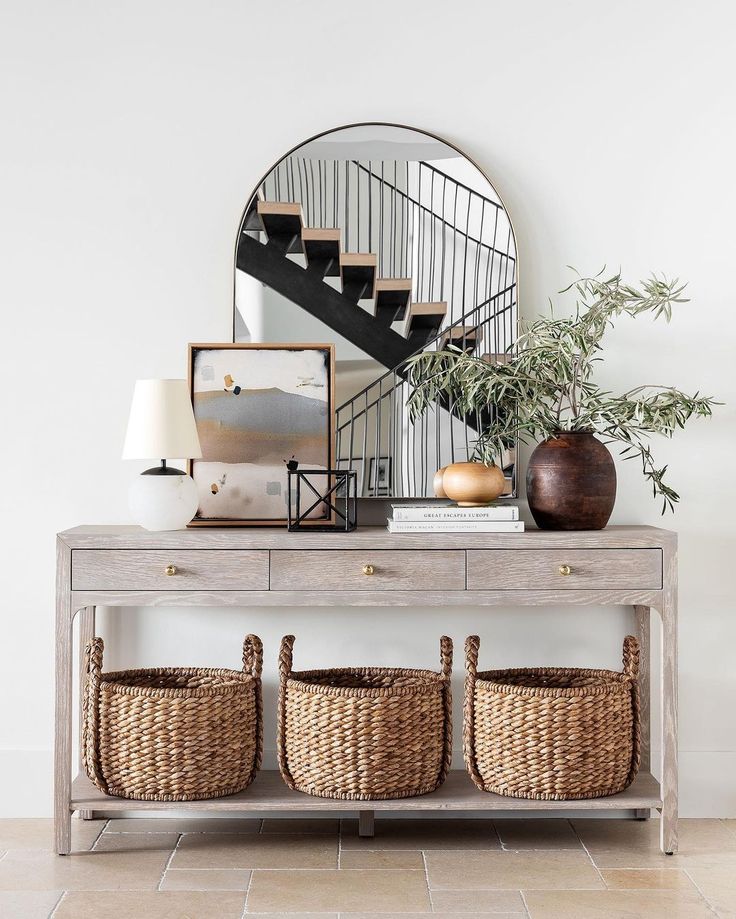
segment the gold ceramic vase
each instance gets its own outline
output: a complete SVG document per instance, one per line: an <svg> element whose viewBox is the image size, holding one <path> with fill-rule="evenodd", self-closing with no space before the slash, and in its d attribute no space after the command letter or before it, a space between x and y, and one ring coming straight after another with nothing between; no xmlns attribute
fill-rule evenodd
<svg viewBox="0 0 736 919"><path fill-rule="evenodd" d="M462 462L449 465L442 470L440 486L446 497L455 502L459 507L472 507L485 505L497 499L503 492L505 485L504 473L499 466L486 466L482 463L470 462Z"/></svg>

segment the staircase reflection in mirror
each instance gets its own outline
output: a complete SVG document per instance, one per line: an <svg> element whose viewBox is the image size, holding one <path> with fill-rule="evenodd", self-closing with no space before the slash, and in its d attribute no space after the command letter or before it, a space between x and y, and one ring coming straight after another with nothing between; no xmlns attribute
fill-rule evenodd
<svg viewBox="0 0 736 919"><path fill-rule="evenodd" d="M432 497L432 479L437 468L470 458L484 416L463 417L450 405L440 402L413 425L408 417L405 361L418 352L453 346L483 360L505 360L513 350L517 327L517 256L513 227L502 201L484 173L454 146L430 134L397 125L361 124L326 132L293 149L269 171L245 207L236 245L233 339L238 342L336 342L336 453L344 467L366 470L361 495L400 498ZM515 449L502 458L509 496L516 493ZM377 481L381 467L391 469L387 480ZM388 465L370 461L388 457Z"/></svg>

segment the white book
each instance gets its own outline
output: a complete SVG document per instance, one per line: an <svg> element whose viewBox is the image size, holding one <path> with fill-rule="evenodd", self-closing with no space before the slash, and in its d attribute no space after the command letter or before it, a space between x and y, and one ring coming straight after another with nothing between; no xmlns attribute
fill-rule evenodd
<svg viewBox="0 0 736 919"><path fill-rule="evenodd" d="M393 533L416 533L420 532L449 533L453 532L500 533L520 533L525 531L524 521L464 521L456 522L434 521L397 521L388 519L388 532Z"/></svg>
<svg viewBox="0 0 736 919"><path fill-rule="evenodd" d="M436 505L393 505L393 520L411 522L433 521L452 522L481 521L517 521L519 517L519 510L517 506L509 505L503 506L463 507L434 504Z"/></svg>

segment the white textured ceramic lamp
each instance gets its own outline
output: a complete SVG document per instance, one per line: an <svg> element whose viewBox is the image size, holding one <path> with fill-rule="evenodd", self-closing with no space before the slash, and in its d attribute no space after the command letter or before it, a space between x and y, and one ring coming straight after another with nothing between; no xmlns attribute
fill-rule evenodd
<svg viewBox="0 0 736 919"><path fill-rule="evenodd" d="M191 521L197 511L198 493L193 480L184 471L167 466L166 457L201 458L201 450L186 380L138 380L135 387L123 454L123 459L160 459L160 465L146 470L133 481L129 496L130 510L137 522L147 530L157 531L181 529Z"/></svg>

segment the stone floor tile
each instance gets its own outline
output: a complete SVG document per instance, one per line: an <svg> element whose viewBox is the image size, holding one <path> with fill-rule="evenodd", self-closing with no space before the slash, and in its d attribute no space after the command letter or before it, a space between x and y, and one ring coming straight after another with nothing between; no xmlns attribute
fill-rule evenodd
<svg viewBox="0 0 736 919"><path fill-rule="evenodd" d="M424 862L421 851L403 850L344 850L340 856L340 868L365 869L407 869L424 870Z"/></svg>
<svg viewBox="0 0 736 919"><path fill-rule="evenodd" d="M358 837L358 820L346 819L342 821L341 845L343 849L353 848L382 849L500 849L498 838L490 820L480 819L454 820L432 819L388 819L380 818L375 820L375 836L369 839Z"/></svg>
<svg viewBox="0 0 736 919"><path fill-rule="evenodd" d="M327 835L339 832L339 819L325 818L274 818L263 819L262 834L306 834Z"/></svg>
<svg viewBox="0 0 736 919"><path fill-rule="evenodd" d="M0 823L0 850L39 849L52 851L54 845L53 832L53 818L1 818ZM72 847L74 851L86 851L91 847L105 826L106 820L85 821L74 818L72 822Z"/></svg>
<svg viewBox="0 0 736 919"><path fill-rule="evenodd" d="M703 895L716 910L721 919L734 919L736 915L736 854L730 852L726 853L710 853L693 856L686 856L683 861L684 869Z"/></svg>
<svg viewBox="0 0 736 919"><path fill-rule="evenodd" d="M5 919L47 919L56 904L62 896L62 891L7 891L0 893L0 918Z"/></svg>
<svg viewBox="0 0 736 919"><path fill-rule="evenodd" d="M115 818L110 820L106 828L106 833L140 833L148 832L203 833L249 833L256 834L260 832L262 821L258 818L210 818L206 817L198 818L162 818Z"/></svg>
<svg viewBox="0 0 736 919"><path fill-rule="evenodd" d="M695 887L689 877L682 869L660 869L603 869L601 873L608 889L623 889L627 890L650 889L695 890Z"/></svg>
<svg viewBox="0 0 736 919"><path fill-rule="evenodd" d="M160 890L235 890L246 891L252 874L249 870L233 869L168 869L160 885Z"/></svg>
<svg viewBox="0 0 736 919"><path fill-rule="evenodd" d="M164 851L171 855L180 837L177 833L143 833L111 834L103 833L98 839L94 847L93 852L123 852Z"/></svg>
<svg viewBox="0 0 736 919"><path fill-rule="evenodd" d="M593 891L571 890L565 891L536 890L524 892L530 919L716 919L706 903L697 893L667 890L613 890Z"/></svg>
<svg viewBox="0 0 736 919"><path fill-rule="evenodd" d="M502 844L506 849L581 849L581 842L568 820L540 818L542 819L495 819L494 823Z"/></svg>
<svg viewBox="0 0 736 919"><path fill-rule="evenodd" d="M482 912L472 911L463 913L439 911L429 912L409 912L377 913L365 912L359 913L351 912L342 914L340 919L421 919L461 919L528 919L526 912ZM311 919L322 919L323 913L305 914ZM280 919L292 919L292 914L279 914Z"/></svg>
<svg viewBox="0 0 736 919"><path fill-rule="evenodd" d="M248 912L286 912L290 911L319 912L431 912L431 907L424 873L416 870L346 870L286 871L254 871L248 896Z"/></svg>
<svg viewBox="0 0 736 919"><path fill-rule="evenodd" d="M434 910L450 914L465 913L476 911L487 913L524 913L524 907L520 891L516 890L432 890L430 894Z"/></svg>
<svg viewBox="0 0 736 919"><path fill-rule="evenodd" d="M543 856L534 851L498 852L426 852L425 856L430 889L541 889L601 889L605 887L599 874L584 851L558 850L546 850Z"/></svg>
<svg viewBox="0 0 736 919"><path fill-rule="evenodd" d="M142 851L82 852L66 856L60 856L41 850L11 850L0 863L0 890L10 891L93 890L156 890L170 855L166 850Z"/></svg>
<svg viewBox="0 0 736 919"><path fill-rule="evenodd" d="M170 868L237 868L242 869L337 868L338 841L336 836L269 834L254 836L242 834L183 835L171 863Z"/></svg>
<svg viewBox="0 0 736 919"><path fill-rule="evenodd" d="M585 846L593 853L600 850L608 850L618 848L659 850L660 821L656 819L645 821L606 819L581 819L573 821L573 825ZM736 851L736 837L730 831L723 820L686 818L678 820L679 844L680 854L708 851Z"/></svg>
<svg viewBox="0 0 736 919"><path fill-rule="evenodd" d="M203 892L195 891L103 891L97 892L75 892L64 895L53 919L134 919L241 919L245 898L245 893L212 891Z"/></svg>
<svg viewBox="0 0 736 919"><path fill-rule="evenodd" d="M683 855L666 855L657 848L628 848L621 844L616 848L606 849L595 849L589 850L591 858L598 869L635 869L658 870L670 870L682 867Z"/></svg>

